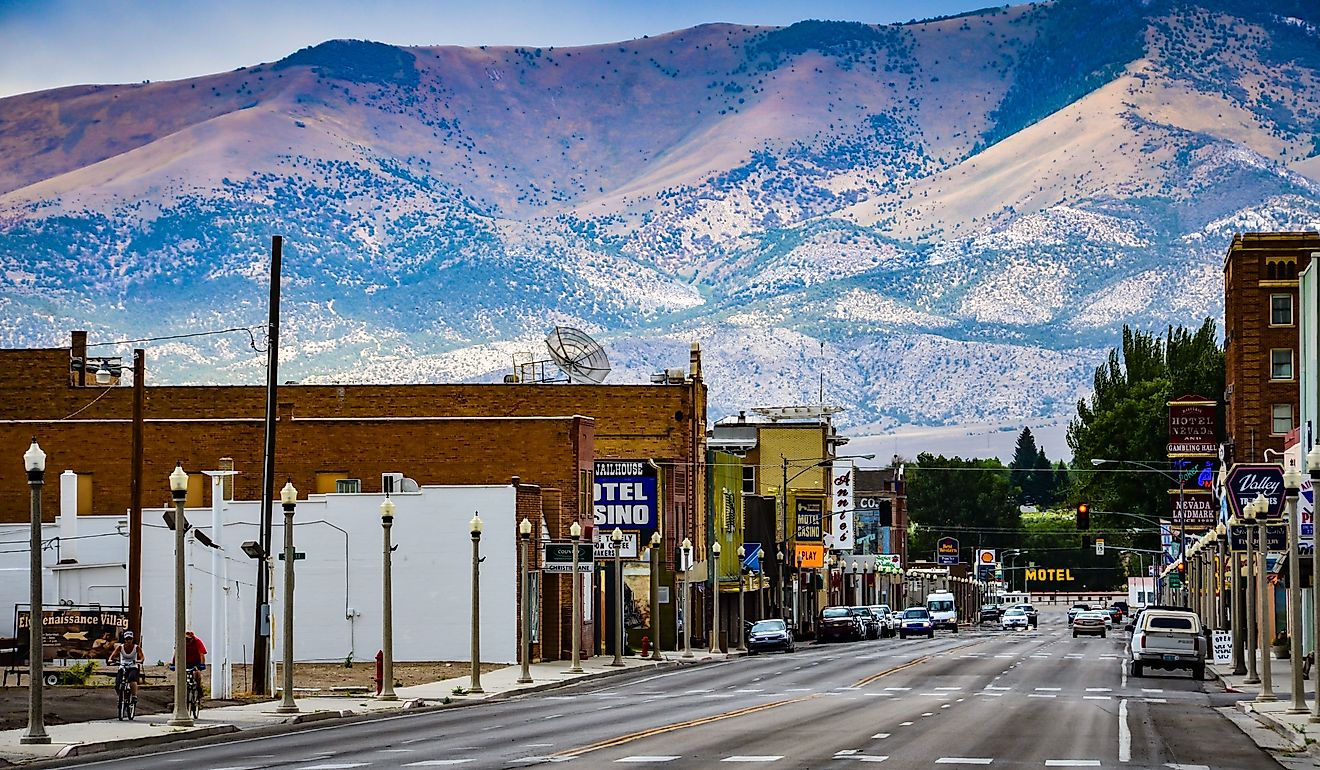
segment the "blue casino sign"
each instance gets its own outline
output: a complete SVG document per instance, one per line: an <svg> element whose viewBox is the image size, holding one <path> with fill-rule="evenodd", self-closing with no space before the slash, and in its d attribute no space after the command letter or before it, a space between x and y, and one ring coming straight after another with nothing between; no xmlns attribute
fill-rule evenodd
<svg viewBox="0 0 1320 770"><path fill-rule="evenodd" d="M626 531L640 533L641 542L646 543L657 528L659 511L657 469L645 460L599 460L594 463L593 505L595 530L608 532L616 528Z"/></svg>

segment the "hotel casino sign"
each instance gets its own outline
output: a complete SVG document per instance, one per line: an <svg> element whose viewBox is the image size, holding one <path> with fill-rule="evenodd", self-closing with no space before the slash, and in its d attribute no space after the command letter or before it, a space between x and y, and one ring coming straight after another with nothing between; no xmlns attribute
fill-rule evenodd
<svg viewBox="0 0 1320 770"><path fill-rule="evenodd" d="M1188 396L1169 402L1167 454L1171 456L1217 456L1218 450L1217 423L1217 404L1200 396Z"/></svg>

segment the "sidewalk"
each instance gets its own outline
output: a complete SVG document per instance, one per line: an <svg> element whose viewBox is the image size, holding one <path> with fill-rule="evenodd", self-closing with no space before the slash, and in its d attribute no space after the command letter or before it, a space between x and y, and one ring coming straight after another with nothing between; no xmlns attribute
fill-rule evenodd
<svg viewBox="0 0 1320 770"><path fill-rule="evenodd" d="M170 727L167 723L173 714L142 715L133 721L104 720L46 726L51 743L47 745L26 745L19 742L26 729L0 731L0 762L14 763L152 745L266 727L431 707L454 707L557 687L575 680L600 678L648 668L715 662L735 657L738 653L716 655L694 650L694 658L682 658L679 652L665 652L663 662L624 656L623 667L611 667L612 656L598 656L582 661L583 674L568 674L569 661L540 662L530 665L532 684L517 683L522 668L517 665L481 674L482 695L466 693L471 681L468 676L395 689L398 701L380 701L368 696L295 697L300 714L275 713L279 700L202 709L194 727Z"/></svg>
<svg viewBox="0 0 1320 770"><path fill-rule="evenodd" d="M1270 745L1252 736L1262 748L1305 755L1320 759L1320 723L1309 721L1314 708L1316 683L1320 676L1320 671L1313 670L1309 681L1303 679L1303 692L1307 714L1287 714L1291 706L1291 669L1289 660L1275 660L1267 654L1272 678L1272 688L1277 700L1261 702L1255 700L1261 690L1261 684L1244 684L1246 675L1233 675L1231 665L1212 665L1207 667L1207 671L1222 682L1229 691L1240 693L1245 697L1236 704L1242 713L1251 716L1260 724L1272 730L1280 740L1280 744Z"/></svg>

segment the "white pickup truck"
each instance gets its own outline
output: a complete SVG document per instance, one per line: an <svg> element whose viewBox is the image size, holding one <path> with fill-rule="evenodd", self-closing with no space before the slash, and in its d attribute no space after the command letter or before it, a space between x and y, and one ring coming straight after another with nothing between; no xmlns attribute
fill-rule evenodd
<svg viewBox="0 0 1320 770"><path fill-rule="evenodd" d="M1185 611L1149 609L1142 612L1133 631L1129 647L1130 674L1134 677L1142 677L1145 668L1156 668L1164 670L1189 669L1193 679L1204 679L1207 653L1207 645L1199 618L1195 613Z"/></svg>

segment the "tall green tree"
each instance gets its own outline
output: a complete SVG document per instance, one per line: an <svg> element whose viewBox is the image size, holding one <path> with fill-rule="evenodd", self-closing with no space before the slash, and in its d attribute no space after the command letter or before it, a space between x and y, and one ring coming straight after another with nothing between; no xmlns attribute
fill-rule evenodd
<svg viewBox="0 0 1320 770"><path fill-rule="evenodd" d="M1132 463L1091 463L1096 459L1137 461L1170 472L1166 457L1168 400L1193 393L1218 401L1224 391L1224 357L1214 321L1208 318L1196 331L1170 326L1164 336L1123 328L1121 344L1095 372L1093 394L1078 402L1077 413L1067 428L1067 441L1073 453L1074 483L1070 502L1086 501L1091 505L1093 526L1116 528L1143 527L1142 522L1131 517L1107 516L1102 511L1129 512L1152 519L1169 516L1169 490L1174 484L1162 473L1146 470ZM1153 533L1142 533L1138 541L1145 547L1155 548L1158 541ZM1220 410L1220 433L1222 437L1223 414Z"/></svg>
<svg viewBox="0 0 1320 770"><path fill-rule="evenodd" d="M1038 483L1035 470L1041 454L1029 427L1024 427L1018 436L1013 458L1009 465L1011 482L1016 501L1022 504L1037 504Z"/></svg>
<svg viewBox="0 0 1320 770"><path fill-rule="evenodd" d="M913 560L931 559L937 539L946 535L960 540L962 560L970 562L975 556L974 549L1011 547L1018 543L1021 533L1021 520L1010 480L1010 471L997 458L983 459L938 456L922 453L914 464L906 466L906 486L909 518L912 525L909 541L909 552Z"/></svg>

